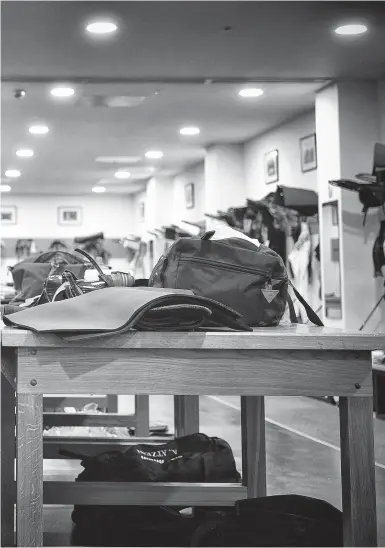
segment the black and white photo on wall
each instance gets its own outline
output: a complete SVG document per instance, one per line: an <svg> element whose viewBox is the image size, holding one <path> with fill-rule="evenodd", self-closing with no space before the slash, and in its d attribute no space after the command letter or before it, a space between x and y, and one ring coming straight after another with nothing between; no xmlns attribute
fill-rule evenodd
<svg viewBox="0 0 385 548"><path fill-rule="evenodd" d="M265 154L265 182L268 184L276 182L279 180L279 157L278 150L274 150Z"/></svg>
<svg viewBox="0 0 385 548"><path fill-rule="evenodd" d="M1 209L1 224L4 225L13 225L17 223L17 217L16 219L17 210L16 206L2 206Z"/></svg>
<svg viewBox="0 0 385 548"><path fill-rule="evenodd" d="M194 189L194 183L189 183L185 185L185 207L188 209L194 208L195 204Z"/></svg>
<svg viewBox="0 0 385 548"><path fill-rule="evenodd" d="M82 207L58 207L58 225L65 225L80 226L82 222Z"/></svg>
<svg viewBox="0 0 385 548"><path fill-rule="evenodd" d="M311 171L317 168L317 156L316 137L315 133L300 139L301 171L303 172Z"/></svg>

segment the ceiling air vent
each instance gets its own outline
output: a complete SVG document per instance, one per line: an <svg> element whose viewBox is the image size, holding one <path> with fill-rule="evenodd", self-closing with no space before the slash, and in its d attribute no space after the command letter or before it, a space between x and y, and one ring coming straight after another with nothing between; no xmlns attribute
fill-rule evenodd
<svg viewBox="0 0 385 548"><path fill-rule="evenodd" d="M115 108L133 108L138 106L143 103L146 97L142 96L120 96L98 95L93 95L91 96L82 96L77 103L80 106L96 107Z"/></svg>
<svg viewBox="0 0 385 548"><path fill-rule="evenodd" d="M129 156L100 156L95 159L95 162L99 163L116 164L129 165L138 163L141 159L141 157Z"/></svg>

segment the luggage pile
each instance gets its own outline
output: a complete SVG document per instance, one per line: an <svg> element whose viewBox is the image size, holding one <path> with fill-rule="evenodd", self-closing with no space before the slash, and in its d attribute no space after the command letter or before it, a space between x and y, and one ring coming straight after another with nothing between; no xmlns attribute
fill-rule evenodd
<svg viewBox="0 0 385 548"><path fill-rule="evenodd" d="M294 495L284 495L237 501L234 507L185 508L160 506L75 506L72 515L73 525L72 544L76 546L176 546L342 546L342 513L325 501ZM77 481L93 482L97 481L120 482L237 483L242 479L237 471L232 450L225 440L206 436L202 434L195 434L171 441L164 445L142 445L130 446L127 450L104 453L96 457L72 454L63 450L62 455L82 459L83 472L78 476Z"/></svg>

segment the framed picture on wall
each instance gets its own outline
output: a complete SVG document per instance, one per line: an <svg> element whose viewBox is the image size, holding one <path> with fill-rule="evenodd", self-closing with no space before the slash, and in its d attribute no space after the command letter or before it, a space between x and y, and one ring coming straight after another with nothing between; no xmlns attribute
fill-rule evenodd
<svg viewBox="0 0 385 548"><path fill-rule="evenodd" d="M145 203L143 202L142 201L139 205L139 217L141 221L143 221L145 217Z"/></svg>
<svg viewBox="0 0 385 548"><path fill-rule="evenodd" d="M311 171L317 168L317 156L316 137L315 133L300 139L301 168L302 172L306 172Z"/></svg>
<svg viewBox="0 0 385 548"><path fill-rule="evenodd" d="M265 154L265 182L268 184L276 182L279 180L279 155L278 150L274 150Z"/></svg>
<svg viewBox="0 0 385 548"><path fill-rule="evenodd" d="M58 225L68 225L77 226L81 225L82 221L82 207L58 207Z"/></svg>
<svg viewBox="0 0 385 548"><path fill-rule="evenodd" d="M185 185L185 207L188 209L194 208L195 203L194 190L194 183L189 183Z"/></svg>
<svg viewBox="0 0 385 548"><path fill-rule="evenodd" d="M17 210L16 206L2 206L1 209L1 224L4 225L15 225L17 222Z"/></svg>

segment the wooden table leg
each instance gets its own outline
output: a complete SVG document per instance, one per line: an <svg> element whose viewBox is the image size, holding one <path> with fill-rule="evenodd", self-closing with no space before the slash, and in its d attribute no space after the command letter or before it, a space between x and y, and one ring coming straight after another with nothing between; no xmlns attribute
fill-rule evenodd
<svg viewBox="0 0 385 548"><path fill-rule="evenodd" d="M135 395L135 410L136 424L135 435L138 437L150 437L150 428L149 405L149 395Z"/></svg>
<svg viewBox="0 0 385 548"><path fill-rule="evenodd" d="M175 432L175 437L181 437L199 432L199 396L189 395L191 396L174 396Z"/></svg>
<svg viewBox="0 0 385 548"><path fill-rule="evenodd" d="M43 546L43 394L17 394L17 517L16 521L17 547L38 547Z"/></svg>
<svg viewBox="0 0 385 548"><path fill-rule="evenodd" d="M15 438L15 425L16 417L15 410L16 406L14 376L7 378L2 373L1 378L1 544L2 547L9 547L14 546L15 542L14 533L14 506L15 502L14 491L14 482L15 476L14 472L16 451ZM6 357L2 355L2 361Z"/></svg>
<svg viewBox="0 0 385 548"><path fill-rule="evenodd" d="M109 394L108 396L107 394L107 412L110 413L118 413L118 396Z"/></svg>
<svg viewBox="0 0 385 548"><path fill-rule="evenodd" d="M345 397L340 399L340 415L341 459L342 492L344 531L344 546L350 546L372 547L377 545L376 493L375 480L375 468L373 422L373 400L369 397Z"/></svg>
<svg viewBox="0 0 385 548"><path fill-rule="evenodd" d="M242 471L243 483L248 489L248 498L253 498L266 496L267 489L266 474L266 455L265 432L265 408L263 396L243 396L241 399L241 419L242 441Z"/></svg>

